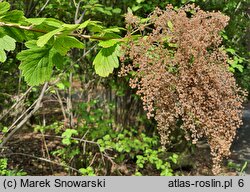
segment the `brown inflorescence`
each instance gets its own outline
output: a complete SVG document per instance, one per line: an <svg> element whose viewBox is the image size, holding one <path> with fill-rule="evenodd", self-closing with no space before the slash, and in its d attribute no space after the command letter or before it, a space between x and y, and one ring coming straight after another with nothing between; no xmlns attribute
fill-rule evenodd
<svg viewBox="0 0 250 192"><path fill-rule="evenodd" d="M158 124L158 130L161 137L161 142L164 146L169 143L169 136L171 132L179 126L185 131L186 139L191 140L194 144L201 138L206 138L210 146L213 164L213 174L219 174L222 159L230 154L230 147L235 136L236 130L242 123L241 119L242 115L242 103L246 93L238 87L232 73L228 71L227 56L221 45L222 40L219 34L225 27L229 21L228 17L219 12L206 12L193 5L188 5L175 11L170 4L165 10L156 9L150 16L147 24L143 23L140 24L139 19L129 13L126 18L127 26L129 31L127 35L128 43L122 47L124 54L121 58L124 64L120 72L121 76L130 74L130 86L137 89L137 93L142 99L144 108L147 112L148 118L154 117ZM141 30L144 29L143 36L136 38L132 34ZM177 122L181 122L180 126Z"/></svg>

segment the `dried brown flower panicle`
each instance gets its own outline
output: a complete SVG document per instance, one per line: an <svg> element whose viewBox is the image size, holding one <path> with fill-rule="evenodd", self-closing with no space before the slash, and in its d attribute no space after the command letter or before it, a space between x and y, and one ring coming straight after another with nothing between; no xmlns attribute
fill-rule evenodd
<svg viewBox="0 0 250 192"><path fill-rule="evenodd" d="M206 12L193 5L189 5L175 11L170 4L165 10L156 9L149 17L148 24L140 23L139 19L130 14L126 16L127 26L130 30L127 35L128 39L128 43L123 46L124 56L121 58L124 63L120 73L122 75L131 74L130 86L137 89L137 93L142 99L148 118L154 117L158 123L158 130L161 136L161 141L164 146L169 142L169 135L177 126L177 121L181 120L182 123L181 128L185 131L187 139L191 139L194 144L198 139L206 137L210 146L213 163L213 173L218 174L220 170L220 165L222 158L230 154L230 147L236 133L236 129L242 124L241 118L242 114L242 104L245 93L238 87L232 74L228 71L227 56L220 46L222 41L219 33L227 25L229 18L219 12ZM145 28L145 30L140 32L145 35L136 39L132 38L132 34Z"/></svg>

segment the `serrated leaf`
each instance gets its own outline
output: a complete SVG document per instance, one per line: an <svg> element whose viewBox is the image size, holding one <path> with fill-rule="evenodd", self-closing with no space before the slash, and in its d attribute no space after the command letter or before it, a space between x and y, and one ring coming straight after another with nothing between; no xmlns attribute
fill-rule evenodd
<svg viewBox="0 0 250 192"><path fill-rule="evenodd" d="M2 62L2 63L6 61L7 57L6 58L6 54L4 50L0 49L0 62Z"/></svg>
<svg viewBox="0 0 250 192"><path fill-rule="evenodd" d="M11 37L7 35L6 35L0 38L0 49L8 51L14 50L15 48L15 41L16 43L15 39L14 39Z"/></svg>
<svg viewBox="0 0 250 192"><path fill-rule="evenodd" d="M80 25L78 28L79 29L83 29L87 27L90 21L90 19L86 21L81 24Z"/></svg>
<svg viewBox="0 0 250 192"><path fill-rule="evenodd" d="M16 41L14 41L16 40L7 35L4 36L0 37L0 62L5 62L7 58L6 55L5 51L3 50L9 51L14 50L16 45L15 44Z"/></svg>
<svg viewBox="0 0 250 192"><path fill-rule="evenodd" d="M18 23L22 21L24 21L27 19L24 16L24 15L23 11L17 10L12 10L14 11L10 11L5 14L1 19L2 21L7 22Z"/></svg>
<svg viewBox="0 0 250 192"><path fill-rule="evenodd" d="M11 37L15 39L17 42L21 42L27 39L26 36L25 32L28 33L28 31L25 31L22 29L13 28L9 27L5 27L4 29L6 34L7 34Z"/></svg>
<svg viewBox="0 0 250 192"><path fill-rule="evenodd" d="M42 47L55 35L59 32L62 31L62 28L58 28L60 29L56 29L44 35L39 37L37 41L37 46Z"/></svg>
<svg viewBox="0 0 250 192"><path fill-rule="evenodd" d="M55 40L54 47L61 55L65 55L71 48L80 48L80 49L84 48L84 44L78 40L74 37L66 36L63 36L59 37Z"/></svg>
<svg viewBox="0 0 250 192"><path fill-rule="evenodd" d="M92 32L102 32L104 28L101 24L100 26L101 22L97 21L90 21L88 24L88 29Z"/></svg>
<svg viewBox="0 0 250 192"><path fill-rule="evenodd" d="M107 77L109 74L113 72L114 68L117 68L119 65L118 55L117 51L119 47L118 45L114 45L114 46L107 48L102 48L96 56L93 62L94 66L95 66L95 70L97 74L103 77Z"/></svg>
<svg viewBox="0 0 250 192"><path fill-rule="evenodd" d="M0 15L2 15L6 13L10 8L10 4L6 2L0 2Z"/></svg>
<svg viewBox="0 0 250 192"><path fill-rule="evenodd" d="M60 21L53 18L29 18L31 19L26 19L26 22L28 22L35 26L32 27L34 28L32 29L40 31L39 30L43 31L48 32L48 33L58 29L65 30L62 27L62 26L64 23ZM30 39L36 39L35 36L41 36L41 33L37 32L33 32L34 35L36 35L32 38Z"/></svg>
<svg viewBox="0 0 250 192"><path fill-rule="evenodd" d="M105 48L111 47L118 43L119 41L119 39L110 39L112 40L100 41L98 45Z"/></svg>
<svg viewBox="0 0 250 192"><path fill-rule="evenodd" d="M18 59L21 60L21 65L20 63L19 69L21 70L26 82L30 85L33 86L41 84L49 80L51 76L53 67L54 66L53 61L54 52L49 48L45 47L41 48L37 47L39 48L34 48L22 51L17 56Z"/></svg>

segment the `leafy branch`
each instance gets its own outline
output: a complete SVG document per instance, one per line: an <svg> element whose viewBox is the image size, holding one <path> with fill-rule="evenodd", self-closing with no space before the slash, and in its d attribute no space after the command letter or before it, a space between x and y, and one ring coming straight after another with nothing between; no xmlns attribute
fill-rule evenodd
<svg viewBox="0 0 250 192"><path fill-rule="evenodd" d="M119 53L119 45L125 40L117 34L124 28L116 27L107 28L101 25L101 22L88 20L78 24L67 24L53 18L25 18L23 11L14 10L10 11L10 4L6 2L0 2L0 62L5 62L7 58L6 52L15 50L15 46L16 42L25 42L26 49L17 54L17 58L21 61L19 68L21 70L25 80L29 85L34 86L38 85L50 80L55 66L59 69L65 59L64 58L72 48L82 49L85 48L85 44L80 40L86 39L99 41L100 50L93 62L97 74L103 77L107 76L114 71L113 70L119 66L118 51Z"/></svg>
<svg viewBox="0 0 250 192"><path fill-rule="evenodd" d="M20 29L29 31L41 33L46 34L48 33L48 31L37 29L32 27L34 27L33 25L27 26L23 26L18 24L12 23L10 23L0 22L0 27L8 27ZM89 35L86 35L78 33L72 33L68 35L71 36L72 36L80 38L96 40L104 41L111 40L111 39L119 41L123 41L124 40L110 37L106 37L91 35L93 36ZM55 34L56 35L60 35L63 33L57 32L59 33ZM88 19L87 21L89 21Z"/></svg>

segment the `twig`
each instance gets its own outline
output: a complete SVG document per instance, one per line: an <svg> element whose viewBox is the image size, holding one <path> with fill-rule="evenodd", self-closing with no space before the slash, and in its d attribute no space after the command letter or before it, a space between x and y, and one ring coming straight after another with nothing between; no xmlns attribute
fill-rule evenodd
<svg viewBox="0 0 250 192"><path fill-rule="evenodd" d="M89 165L90 168L94 162L97 155L97 153L95 153L95 154L91 161Z"/></svg>
<svg viewBox="0 0 250 192"><path fill-rule="evenodd" d="M37 14L37 16L43 11L48 4L50 0L47 0L46 2Z"/></svg>
<svg viewBox="0 0 250 192"><path fill-rule="evenodd" d="M7 136L8 137L3 138L3 140L1 144L0 143L0 147L3 147L6 143L16 132L17 131L25 124L28 120L40 107L41 102L47 88L48 84L48 82L46 82L43 87L38 99L37 100L37 101L33 110L18 124Z"/></svg>
<svg viewBox="0 0 250 192"><path fill-rule="evenodd" d="M7 132L9 132L16 124L16 122L17 124L19 120L27 113L28 113L29 110L33 108L32 107L36 104L38 100L36 100L24 113L20 116L18 116L20 117L13 122L15 123L11 123L13 124L8 128Z"/></svg>
<svg viewBox="0 0 250 192"><path fill-rule="evenodd" d="M0 117L0 121L13 109L17 106L20 101L29 93L32 88L31 86L19 99L15 102L7 112L1 114Z"/></svg>
<svg viewBox="0 0 250 192"><path fill-rule="evenodd" d="M60 104L62 112L64 117L64 118L65 123L67 118L66 114L63 104L62 100L58 91L58 89L55 89L59 104Z"/></svg>
<svg viewBox="0 0 250 192"><path fill-rule="evenodd" d="M94 45L89 49L88 50L88 51L81 56L81 57L76 60L76 64L77 63L82 59L85 57L87 56L85 55L87 55L98 45L96 44Z"/></svg>
<svg viewBox="0 0 250 192"><path fill-rule="evenodd" d="M47 145L44 135L43 131L41 131L42 137L42 141L44 144L45 150L47 154L48 159L51 160L51 159ZM44 113L43 115L43 124L44 128L46 125L46 119ZM53 166L50 164L51 171L53 172Z"/></svg>
<svg viewBox="0 0 250 192"><path fill-rule="evenodd" d="M104 151L104 154L101 152L100 148L101 148L99 144L96 142L87 140L80 138L71 137L72 140L75 140L80 142L89 143L97 145L100 151L100 152L102 159L102 160L105 166L104 156L105 153L105 157L108 157L107 153ZM47 135L43 135L46 137L52 137L62 139L64 138L61 136L57 136ZM0 147L1 149L1 145Z"/></svg>
<svg viewBox="0 0 250 192"><path fill-rule="evenodd" d="M79 138L71 137L72 140L76 140L77 141L89 143L94 144L98 146L100 149L100 145L96 142L83 139ZM62 139L64 138L61 136L46 135L43 136L48 137L52 137Z"/></svg>
<svg viewBox="0 0 250 192"><path fill-rule="evenodd" d="M75 0L73 0L74 6L77 7L77 4Z"/></svg>
<svg viewBox="0 0 250 192"><path fill-rule="evenodd" d="M81 0L77 5L75 15L75 19L74 20L75 24L77 24L81 23L83 18L86 11L87 10L84 10L79 18L78 18L80 7L80 6L83 1Z"/></svg>
<svg viewBox="0 0 250 192"><path fill-rule="evenodd" d="M7 156L16 155L20 155L25 156L36 159L50 163L60 166L68 168L79 173L81 173L80 171L68 165L66 165L52 161L41 157L38 157L24 153L8 153L4 154Z"/></svg>
<svg viewBox="0 0 250 192"><path fill-rule="evenodd" d="M22 77L21 70L19 70L19 75L18 86L17 95L21 94L20 93L21 87Z"/></svg>
<svg viewBox="0 0 250 192"><path fill-rule="evenodd" d="M69 82L68 95L66 99L67 109L68 116L69 122L70 127L74 127L74 119L73 112L72 97L72 87L73 77L73 73L72 71L74 70L70 70L69 78ZM74 65L72 61L71 64L72 69Z"/></svg>

